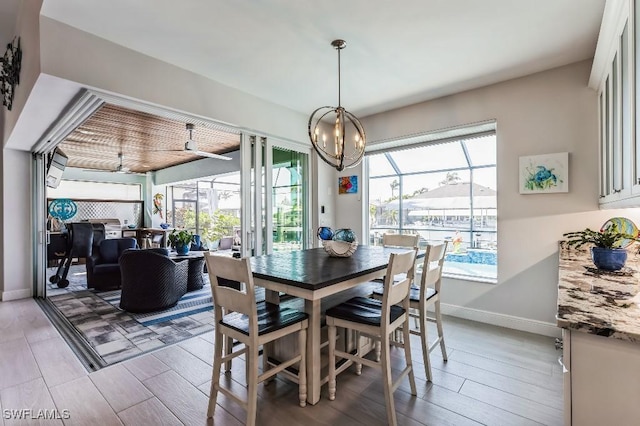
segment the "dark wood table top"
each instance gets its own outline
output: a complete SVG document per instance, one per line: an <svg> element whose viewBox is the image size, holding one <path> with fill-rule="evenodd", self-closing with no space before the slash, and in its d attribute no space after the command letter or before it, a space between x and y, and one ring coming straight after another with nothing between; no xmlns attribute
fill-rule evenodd
<svg viewBox="0 0 640 426"><path fill-rule="evenodd" d="M321 248L287 252L278 252L273 254L254 257L250 259L254 277L310 290L316 290L373 272L385 270L388 264L390 254L406 251L408 249L398 248L385 248L378 246L368 246L364 245L358 247L356 251L352 256L345 258L331 257ZM424 257L424 250L418 256Z"/></svg>

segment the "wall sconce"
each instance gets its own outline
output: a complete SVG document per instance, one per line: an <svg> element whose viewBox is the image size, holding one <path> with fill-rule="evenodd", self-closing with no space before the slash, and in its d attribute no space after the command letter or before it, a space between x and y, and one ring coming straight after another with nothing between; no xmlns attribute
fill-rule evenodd
<svg viewBox="0 0 640 426"><path fill-rule="evenodd" d="M1 59L0 57L0 93L2 96L2 103L9 110L11 110L15 91L15 86L19 84L19 78L21 67L22 52L20 46L20 38L16 37L12 42L7 44L7 49Z"/></svg>

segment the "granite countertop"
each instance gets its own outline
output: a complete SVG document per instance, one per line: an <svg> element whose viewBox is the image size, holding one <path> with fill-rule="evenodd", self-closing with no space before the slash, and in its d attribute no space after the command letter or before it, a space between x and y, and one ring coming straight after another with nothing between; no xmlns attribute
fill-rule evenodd
<svg viewBox="0 0 640 426"><path fill-rule="evenodd" d="M588 250L582 251L560 249L557 326L592 334L633 342L640 342L640 256L635 255L636 248L630 248L626 266L621 271L609 273L598 271L593 264Z"/></svg>

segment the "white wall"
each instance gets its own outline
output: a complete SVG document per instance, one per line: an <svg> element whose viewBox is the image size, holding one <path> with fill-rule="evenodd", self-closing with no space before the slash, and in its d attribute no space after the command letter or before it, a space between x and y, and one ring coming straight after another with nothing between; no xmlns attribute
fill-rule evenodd
<svg viewBox="0 0 640 426"><path fill-rule="evenodd" d="M498 205L498 285L446 279L443 301L449 305L448 312L480 319L492 318L497 321L512 321L506 315L555 325L557 290L557 243L565 232L583 229L587 226L598 229L607 218L622 215L640 222L640 213L637 209L600 211L598 205L598 138L596 93L587 87L591 61L585 61L556 69L368 117L363 120L369 143L493 119L497 119ZM570 152L569 194L520 195L518 191L518 156L562 152ZM336 195L336 220L357 230L363 227L363 221L356 222L352 213L365 207L360 196Z"/></svg>
<svg viewBox="0 0 640 426"><path fill-rule="evenodd" d="M12 300L31 296L33 279L31 217L32 208L31 201L31 157L29 153L8 149L3 149L3 182L10 182L10 185L5 185L2 201L3 205L4 222L2 240L2 246L4 267L2 296L2 300ZM21 226L13 226L17 224Z"/></svg>
<svg viewBox="0 0 640 426"><path fill-rule="evenodd" d="M42 3L42 0L31 0L27 1L21 1L15 27L16 35L20 37L20 41L22 54L20 82L15 88L13 103L11 112L4 107L1 108L4 115L5 124L3 131L3 142L2 147L6 146L9 136L16 125L33 87L40 73L40 47L39 14Z"/></svg>
<svg viewBox="0 0 640 426"><path fill-rule="evenodd" d="M262 133L294 141L306 141L307 116L239 91L178 67L134 51L48 18L40 18L42 72L86 86L124 95L136 99L243 127L256 130Z"/></svg>
<svg viewBox="0 0 640 426"><path fill-rule="evenodd" d="M10 300L30 296L32 292L32 235L30 215L31 211L31 163L29 154L5 148L9 137L19 120L32 88L40 71L38 18L42 0L21 1L16 19L15 32L21 39L22 56L20 82L16 87L11 112L4 107L0 107L2 144L1 169L2 182L1 205L2 211L0 233L2 244L0 251L0 268L2 280L0 284L0 300Z"/></svg>

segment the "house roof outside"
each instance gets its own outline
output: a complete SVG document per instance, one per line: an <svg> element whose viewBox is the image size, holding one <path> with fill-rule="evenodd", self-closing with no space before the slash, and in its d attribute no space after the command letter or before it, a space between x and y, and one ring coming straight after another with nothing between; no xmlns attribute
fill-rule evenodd
<svg viewBox="0 0 640 426"><path fill-rule="evenodd" d="M472 188L470 182L457 182L443 185L433 190L428 191L411 198L403 199L403 210L413 210L408 215L415 216L435 215L434 210L469 210L470 206L469 199L470 190L473 189L473 195L474 209L496 209L497 192L490 188L474 183ZM399 200L396 199L384 205L386 209L397 210L399 206Z"/></svg>

